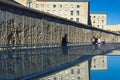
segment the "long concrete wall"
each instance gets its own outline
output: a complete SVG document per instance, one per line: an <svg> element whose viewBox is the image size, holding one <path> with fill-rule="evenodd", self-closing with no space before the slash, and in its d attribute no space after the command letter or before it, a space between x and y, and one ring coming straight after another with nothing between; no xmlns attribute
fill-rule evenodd
<svg viewBox="0 0 120 80"><path fill-rule="evenodd" d="M65 19L60 17L42 12L28 8L25 7L19 4L5 1L3 0L1 0L0 3L0 44L34 44L41 43L45 44L47 43L51 44L56 43L60 44L62 40L62 38L66 33L68 36L68 41L72 43L89 42L91 42L91 38L94 36L98 37L101 36L101 40L103 40L109 42L119 42L120 40L120 35L110 32L102 30L86 25Z"/></svg>

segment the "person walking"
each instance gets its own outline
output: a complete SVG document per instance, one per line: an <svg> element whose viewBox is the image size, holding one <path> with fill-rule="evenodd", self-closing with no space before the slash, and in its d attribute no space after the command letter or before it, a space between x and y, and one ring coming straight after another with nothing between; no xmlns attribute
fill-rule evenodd
<svg viewBox="0 0 120 80"><path fill-rule="evenodd" d="M63 54L65 55L68 54L68 50L67 46L68 40L67 39L67 35L66 33L62 39L61 45Z"/></svg>

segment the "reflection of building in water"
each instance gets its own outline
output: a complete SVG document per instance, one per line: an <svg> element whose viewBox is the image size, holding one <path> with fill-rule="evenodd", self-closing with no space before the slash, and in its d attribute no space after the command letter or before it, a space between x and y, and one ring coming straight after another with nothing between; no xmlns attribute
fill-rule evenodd
<svg viewBox="0 0 120 80"><path fill-rule="evenodd" d="M70 68L57 73L51 75L43 78L38 80L89 80L89 68L88 61L86 61L82 63Z"/></svg>
<svg viewBox="0 0 120 80"><path fill-rule="evenodd" d="M107 69L107 56L96 56L92 58L91 66L91 70L103 70Z"/></svg>
<svg viewBox="0 0 120 80"><path fill-rule="evenodd" d="M88 61L86 61L84 62L79 64L75 66L70 68L57 73L51 75L43 78L38 80L89 80L89 69L90 65L89 65ZM92 61L91 64L91 70L106 70L107 68L107 56L96 56L94 57L93 57L91 61Z"/></svg>

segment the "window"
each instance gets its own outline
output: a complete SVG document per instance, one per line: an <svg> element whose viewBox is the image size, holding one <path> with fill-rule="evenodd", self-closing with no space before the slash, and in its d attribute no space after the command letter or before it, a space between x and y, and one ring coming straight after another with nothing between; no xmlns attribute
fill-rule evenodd
<svg viewBox="0 0 120 80"><path fill-rule="evenodd" d="M44 4L41 4L41 8L44 8Z"/></svg>
<svg viewBox="0 0 120 80"><path fill-rule="evenodd" d="M96 59L92 59L94 60L95 63L96 61Z"/></svg>
<svg viewBox="0 0 120 80"><path fill-rule="evenodd" d="M102 23L104 23L104 20L102 20Z"/></svg>
<svg viewBox="0 0 120 80"><path fill-rule="evenodd" d="M76 22L79 22L79 18L76 18Z"/></svg>
<svg viewBox="0 0 120 80"><path fill-rule="evenodd" d="M96 65L94 65L94 68L96 68Z"/></svg>
<svg viewBox="0 0 120 80"><path fill-rule="evenodd" d="M39 4L36 4L36 8L39 8Z"/></svg>
<svg viewBox="0 0 120 80"><path fill-rule="evenodd" d="M97 27L100 27L98 24Z"/></svg>
<svg viewBox="0 0 120 80"><path fill-rule="evenodd" d="M80 69L78 69L77 72L77 74L80 74Z"/></svg>
<svg viewBox="0 0 120 80"><path fill-rule="evenodd" d="M73 20L73 18L70 18L70 20Z"/></svg>
<svg viewBox="0 0 120 80"><path fill-rule="evenodd" d="M80 80L80 77L77 77L77 80Z"/></svg>
<svg viewBox="0 0 120 80"><path fill-rule="evenodd" d="M53 80L57 80L57 78L55 76Z"/></svg>
<svg viewBox="0 0 120 80"><path fill-rule="evenodd" d="M95 18L95 16L92 17Z"/></svg>
<svg viewBox="0 0 120 80"><path fill-rule="evenodd" d="M77 8L80 8L80 5L77 5Z"/></svg>
<svg viewBox="0 0 120 80"><path fill-rule="evenodd" d="M68 74L68 70L65 70L65 74Z"/></svg>
<svg viewBox="0 0 120 80"><path fill-rule="evenodd" d="M32 2L27 2L27 7L32 7Z"/></svg>
<svg viewBox="0 0 120 80"><path fill-rule="evenodd" d="M95 23L95 21L92 22Z"/></svg>
<svg viewBox="0 0 120 80"><path fill-rule="evenodd" d="M77 13L78 16L80 14L78 10Z"/></svg>
<svg viewBox="0 0 120 80"><path fill-rule="evenodd" d="M60 3L60 8L62 8L62 5Z"/></svg>
<svg viewBox="0 0 120 80"><path fill-rule="evenodd" d="M53 8L57 7L55 6L57 5L53 5Z"/></svg>
<svg viewBox="0 0 120 80"><path fill-rule="evenodd" d="M73 11L71 11L71 15L73 15Z"/></svg>
<svg viewBox="0 0 120 80"><path fill-rule="evenodd" d="M71 74L74 74L74 70L72 68L71 70Z"/></svg>
<svg viewBox="0 0 120 80"><path fill-rule="evenodd" d="M104 60L102 60L102 63L104 63Z"/></svg>

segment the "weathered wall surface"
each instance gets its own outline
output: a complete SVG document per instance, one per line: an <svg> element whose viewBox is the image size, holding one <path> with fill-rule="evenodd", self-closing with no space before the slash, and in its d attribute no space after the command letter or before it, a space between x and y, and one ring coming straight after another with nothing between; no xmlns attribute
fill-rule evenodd
<svg viewBox="0 0 120 80"><path fill-rule="evenodd" d="M12 3L6 3L5 1L1 1L0 4L0 44L27 44L33 43L31 44L44 43L50 43L48 44L56 43L60 44L63 36L66 34L68 35L68 41L72 43L89 42L91 42L91 38L94 36L98 37L101 36L101 40L104 40L108 42L116 42L120 41L120 35L119 35L109 32L95 28L82 24L74 22L61 18L60 17L51 15L41 12L31 9L24 7L23 6Z"/></svg>

